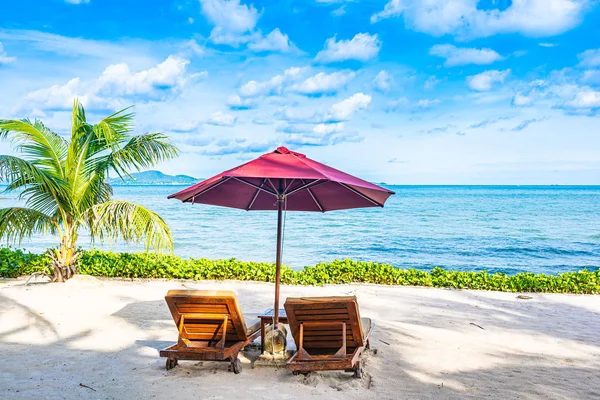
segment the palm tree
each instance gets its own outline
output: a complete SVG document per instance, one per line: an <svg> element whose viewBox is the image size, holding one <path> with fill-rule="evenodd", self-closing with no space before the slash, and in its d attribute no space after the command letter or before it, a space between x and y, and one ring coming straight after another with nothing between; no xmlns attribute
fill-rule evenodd
<svg viewBox="0 0 600 400"><path fill-rule="evenodd" d="M77 248L78 233L81 227L90 231L92 240L122 240L126 242L144 243L148 251L151 247L157 251L172 250L172 236L169 228L160 216L146 208L131 202L111 199L113 192L107 181L109 171L116 173L119 177L130 176L128 171L146 169L160 162L177 156L178 151L162 133L149 133L132 137L134 113L129 108L116 112L94 125L87 122L83 106L75 99L73 108L70 141L47 128L41 121L17 120L0 120L0 138L10 138L15 150L22 156L0 155L0 180L8 184L6 191L19 191L21 199L26 200L24 207L0 208L0 239L5 239L10 243L19 243L25 238L37 234L54 234L61 238L57 248L47 250L52 263L52 280L61 282L74 276L76 262L80 254Z"/></svg>

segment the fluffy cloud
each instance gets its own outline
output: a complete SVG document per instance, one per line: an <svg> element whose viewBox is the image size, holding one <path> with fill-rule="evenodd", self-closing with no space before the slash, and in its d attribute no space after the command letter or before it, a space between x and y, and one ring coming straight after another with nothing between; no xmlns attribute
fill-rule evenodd
<svg viewBox="0 0 600 400"><path fill-rule="evenodd" d="M450 67L471 64L484 65L491 64L504 58L494 50L485 48L481 49L473 48L459 48L450 44L442 44L440 45L435 45L430 49L429 54L447 59L444 64L446 67Z"/></svg>
<svg viewBox="0 0 600 400"><path fill-rule="evenodd" d="M515 106L525 106L530 105L533 101L531 97L521 94L517 93L514 97L511 103Z"/></svg>
<svg viewBox="0 0 600 400"><path fill-rule="evenodd" d="M287 53L295 49L295 46L291 43L287 34L284 34L277 28L270 33L264 37L259 36L255 40L248 42L248 49L258 52L278 52Z"/></svg>
<svg viewBox="0 0 600 400"><path fill-rule="evenodd" d="M107 67L99 77L91 81L83 81L79 78L72 79L63 85L56 85L29 93L26 97L27 102L45 109L60 109L72 107L73 98L78 97L85 106L100 108L110 108L117 107L124 98L134 99L138 101L151 100L159 100L176 93L184 87L186 83L200 76L202 74L186 74L186 68L189 63L188 60L174 56L169 56L165 61L150 69L137 72L131 72L127 64L117 64Z"/></svg>
<svg viewBox="0 0 600 400"><path fill-rule="evenodd" d="M441 102L438 98L432 99L422 99L418 100L413 103L406 97L401 98L388 102L386 109L388 112L395 111L403 110L416 111L422 111L433 107L439 104Z"/></svg>
<svg viewBox="0 0 600 400"><path fill-rule="evenodd" d="M600 92L592 90L588 87L584 87L581 91L577 92L573 100L569 101L565 106L570 107L577 109L591 110L600 108Z"/></svg>
<svg viewBox="0 0 600 400"><path fill-rule="evenodd" d="M238 95L233 95L228 98L227 105L233 110L245 110L254 108L257 106L257 102L255 98L242 98Z"/></svg>
<svg viewBox="0 0 600 400"><path fill-rule="evenodd" d="M8 64L13 62L17 59L14 57L9 57L4 50L2 43L0 41L0 65L4 64Z"/></svg>
<svg viewBox="0 0 600 400"><path fill-rule="evenodd" d="M252 80L241 86L238 91L239 95L243 98L266 96L278 94L281 94L285 85L291 81L295 81L300 75L304 69L297 67L293 67L285 70L283 74L279 74L266 81L260 81Z"/></svg>
<svg viewBox="0 0 600 400"><path fill-rule="evenodd" d="M347 120L357 112L363 110L367 108L371 101L371 96L363 93L359 92L333 105L330 110L328 119L334 121L340 121Z"/></svg>
<svg viewBox="0 0 600 400"><path fill-rule="evenodd" d="M313 95L334 94L342 88L355 77L356 73L349 71L337 71L329 74L322 72L316 74L299 83L292 85L290 89L295 92L306 95Z"/></svg>
<svg viewBox="0 0 600 400"><path fill-rule="evenodd" d="M235 123L237 118L235 116L221 112L216 112L212 114L212 116L205 122L210 125L221 126L233 126Z"/></svg>
<svg viewBox="0 0 600 400"><path fill-rule="evenodd" d="M320 72L303 80L307 68L292 67L287 69L281 74L279 74L265 81L250 80L238 89L239 96L230 98L230 105L238 106L239 105L244 106L248 99L269 96L281 95L285 93L296 93L311 96L327 95L334 94L341 89L357 75L351 71L338 71L330 73Z"/></svg>
<svg viewBox="0 0 600 400"><path fill-rule="evenodd" d="M492 86L496 83L502 83L510 73L510 69L501 71L497 70L492 70L486 71L476 75L467 77L467 84L470 89L478 91L486 91L491 90Z"/></svg>
<svg viewBox="0 0 600 400"><path fill-rule="evenodd" d="M585 70L583 74L581 80L585 83L596 84L600 84L600 70Z"/></svg>
<svg viewBox="0 0 600 400"><path fill-rule="evenodd" d="M200 0L202 7L202 12L215 26L210 36L219 35L225 32L236 33L243 33L252 31L255 27L260 17L260 14L253 5L240 4L240 0L233 0L229 1L219 0Z"/></svg>
<svg viewBox="0 0 600 400"><path fill-rule="evenodd" d="M378 39L377 34L371 35L367 33L359 33L349 40L341 40L337 41L335 36L326 40L324 49L315 56L315 61L325 63L329 63L350 60L367 61L377 56L381 47L381 41Z"/></svg>
<svg viewBox="0 0 600 400"><path fill-rule="evenodd" d="M485 37L502 33L518 33L529 36L537 37L550 36L562 33L578 25L590 1L586 0L513 0L506 9L479 7L479 2L472 0L390 0L381 11L371 16L371 22L375 23L383 19L402 16L407 27L413 30L439 36L450 34L468 38Z"/></svg>
<svg viewBox="0 0 600 400"><path fill-rule="evenodd" d="M440 81L441 80L438 80L436 76L432 76L428 77L424 84L424 89L429 90L434 88Z"/></svg>
<svg viewBox="0 0 600 400"><path fill-rule="evenodd" d="M579 65L585 67L595 67L600 66L600 49L591 49L579 54L578 57L580 61Z"/></svg>
<svg viewBox="0 0 600 400"><path fill-rule="evenodd" d="M387 92L391 87L393 83L393 79L391 75L386 71L385 70L381 70L375 77L373 81L374 84L376 89L383 92Z"/></svg>
<svg viewBox="0 0 600 400"><path fill-rule="evenodd" d="M324 146L333 145L346 142L358 142L364 140L356 133L344 133L345 126L342 121L337 123L321 123L314 125L303 124L293 125L285 125L278 127L278 131L287 134L280 138L280 142L290 146Z"/></svg>
<svg viewBox="0 0 600 400"><path fill-rule="evenodd" d="M200 0L202 7L202 12L211 23L215 25L210 34L209 40L216 44L228 45L234 47L246 44L249 50L257 52L281 52L285 53L296 49L289 39L288 35L284 34L277 28L265 36L259 31L255 31L256 25L261 15L253 5L241 4L240 0Z"/></svg>

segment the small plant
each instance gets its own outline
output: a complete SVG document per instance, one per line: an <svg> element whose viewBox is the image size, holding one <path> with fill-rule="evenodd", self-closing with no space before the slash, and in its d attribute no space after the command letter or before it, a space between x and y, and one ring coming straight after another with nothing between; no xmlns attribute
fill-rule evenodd
<svg viewBox="0 0 600 400"><path fill-rule="evenodd" d="M398 269L389 264L358 261L346 259L322 263L296 271L284 266L282 270L281 283L286 284L313 285L358 283L367 283L391 285L420 286L501 291L510 292L533 292L595 294L600 294L600 269L595 271L584 270L550 275L527 273L520 273L513 275L483 271L451 271L437 267L429 271L413 269ZM234 259L222 260L213 260L201 258L183 259L174 255L142 253L117 253L94 250L82 251L79 261L81 273L102 277L119 278L154 278L208 280L236 280L273 282L275 278L275 265L271 263L245 262ZM19 250L0 248L0 277L12 278L42 271L49 261L48 256L29 253Z"/></svg>

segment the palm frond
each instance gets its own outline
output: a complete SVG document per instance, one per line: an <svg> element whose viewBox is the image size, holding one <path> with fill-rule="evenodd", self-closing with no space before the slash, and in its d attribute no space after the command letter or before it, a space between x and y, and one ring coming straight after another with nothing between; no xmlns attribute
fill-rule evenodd
<svg viewBox="0 0 600 400"><path fill-rule="evenodd" d="M179 153L178 149L168 141L168 137L160 133L150 133L132 137L124 147L110 155L108 160L110 167L122 177L122 174L128 175L127 171L131 169L141 170L149 168L161 162L177 157Z"/></svg>
<svg viewBox="0 0 600 400"><path fill-rule="evenodd" d="M128 111L134 106L130 106L115 113L105 118L95 125L93 128L96 138L103 149L110 149L114 151L120 148L123 143L129 138L134 127L133 120L136 113Z"/></svg>
<svg viewBox="0 0 600 400"><path fill-rule="evenodd" d="M67 153L68 145L66 140L48 128L40 121L31 122L27 119L23 120L0 120L0 131L4 133L1 136L11 138L15 146L16 150L21 152L34 163L48 170L58 177L64 176L63 160Z"/></svg>
<svg viewBox="0 0 600 400"><path fill-rule="evenodd" d="M49 216L34 209L16 207L0 209L0 238L4 239L9 243L20 243L24 238L32 236L34 234L56 234L57 228L55 221Z"/></svg>
<svg viewBox="0 0 600 400"><path fill-rule="evenodd" d="M46 171L40 168L32 162L23 159L15 156L4 155L0 155L0 182L4 182L8 183L7 191L15 190L35 183L47 193L58 193L62 188L61 181Z"/></svg>
<svg viewBox="0 0 600 400"><path fill-rule="evenodd" d="M159 215L144 207L134 203L118 200L113 200L91 207L82 222L87 225L93 238L101 241L121 239L127 243L143 243L148 251L151 247L157 251L168 250L173 251L173 242L170 230L166 223Z"/></svg>

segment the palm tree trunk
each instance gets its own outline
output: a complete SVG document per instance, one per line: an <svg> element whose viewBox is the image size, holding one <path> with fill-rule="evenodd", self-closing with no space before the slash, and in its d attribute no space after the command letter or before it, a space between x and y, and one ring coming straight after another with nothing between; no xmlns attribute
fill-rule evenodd
<svg viewBox="0 0 600 400"><path fill-rule="evenodd" d="M64 282L72 277L75 273L75 265L77 260L80 255L76 248L76 242L77 234L72 232L72 229L64 229L68 233L61 237L61 245L56 249L50 249L48 253L52 261L53 273L51 280L54 282Z"/></svg>

